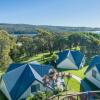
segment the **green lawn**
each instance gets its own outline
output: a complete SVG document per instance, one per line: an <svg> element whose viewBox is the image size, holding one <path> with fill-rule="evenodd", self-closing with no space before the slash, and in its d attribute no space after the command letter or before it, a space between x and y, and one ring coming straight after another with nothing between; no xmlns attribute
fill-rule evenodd
<svg viewBox="0 0 100 100"><path fill-rule="evenodd" d="M66 72L70 72L70 73L75 75L83 79L84 77L84 72L86 71L87 67L87 66L84 67L78 70L70 70L62 69L58 69L58 71L60 71L63 72L61 71Z"/></svg>
<svg viewBox="0 0 100 100"><path fill-rule="evenodd" d="M67 91L71 93L72 91L72 93L75 92L82 92L84 90L78 81L72 78L71 77L68 83L69 91ZM83 67L82 69L76 70L68 70L62 69L58 69L58 71L63 72L67 72L75 75L83 79L84 79L85 76L84 75L85 70L86 72L87 66ZM67 85L67 77L65 80L65 81Z"/></svg>
<svg viewBox="0 0 100 100"><path fill-rule="evenodd" d="M67 87L68 91L68 93L70 93L81 92L82 91L82 87L81 87L79 82L76 80L72 78L69 79L69 82L67 78L65 78L65 83Z"/></svg>
<svg viewBox="0 0 100 100"><path fill-rule="evenodd" d="M0 100L8 100L2 92L0 90Z"/></svg>
<svg viewBox="0 0 100 100"><path fill-rule="evenodd" d="M58 71L59 71L63 72L61 71L66 72L70 72L70 73L75 75L79 77L85 81L90 87L92 91L95 90L93 91L98 90L100 90L100 89L97 89L99 88L95 86L95 85L85 78L84 72L85 72L88 66L83 67L82 69L76 70L68 70L58 69ZM69 82L71 87L74 89L71 91L76 90L74 91L79 91L81 89L79 88L80 86L79 82L78 85L75 81L77 80L73 79L72 78L72 82Z"/></svg>
<svg viewBox="0 0 100 100"><path fill-rule="evenodd" d="M40 53L42 54L38 54L30 58L25 58L20 61L22 62L27 62L36 61L40 63L43 63L50 59L50 53Z"/></svg>

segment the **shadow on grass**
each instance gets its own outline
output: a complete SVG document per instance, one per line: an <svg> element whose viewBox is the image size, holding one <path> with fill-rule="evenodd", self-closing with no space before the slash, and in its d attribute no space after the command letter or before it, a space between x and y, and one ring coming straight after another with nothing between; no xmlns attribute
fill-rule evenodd
<svg viewBox="0 0 100 100"><path fill-rule="evenodd" d="M60 72L62 72L72 70L73 72L73 69L66 69L65 67L65 69L59 68L56 69ZM78 70L76 69L74 69L74 70Z"/></svg>
<svg viewBox="0 0 100 100"><path fill-rule="evenodd" d="M5 95L1 92L1 89L0 91L0 100L8 100Z"/></svg>
<svg viewBox="0 0 100 100"><path fill-rule="evenodd" d="M87 79L85 78L82 80L85 81L89 86L92 91L95 91L100 90L100 89Z"/></svg>
<svg viewBox="0 0 100 100"><path fill-rule="evenodd" d="M91 91L91 88L89 84L87 83L85 78L83 79L82 79L80 84L81 90L79 91L84 92Z"/></svg>
<svg viewBox="0 0 100 100"><path fill-rule="evenodd" d="M80 85L80 92L84 92L84 89L81 83Z"/></svg>
<svg viewBox="0 0 100 100"><path fill-rule="evenodd" d="M85 82L86 83L86 85L88 85L89 87L88 89L87 86L85 88L84 87L80 91L82 92L88 92L84 94L84 93L82 97L85 97L88 98L89 100L100 100L100 92L91 92L91 91L100 91L100 88L99 88L89 81L88 79L85 78L82 81L80 85L82 85L83 82ZM85 86L85 85L84 86ZM82 87L82 86L81 86ZM90 89L89 89L90 88Z"/></svg>

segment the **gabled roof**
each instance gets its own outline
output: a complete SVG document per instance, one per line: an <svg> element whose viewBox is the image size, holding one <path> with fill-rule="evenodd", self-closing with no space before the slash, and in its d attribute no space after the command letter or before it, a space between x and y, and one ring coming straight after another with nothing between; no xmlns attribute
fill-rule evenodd
<svg viewBox="0 0 100 100"><path fill-rule="evenodd" d="M45 75L43 74L48 74L49 69L48 67L45 71L43 68L43 72L45 73L41 73L41 68L38 63L37 65L32 63L30 64L22 64L20 65L22 66L18 66L21 64L12 64L9 66L12 68L8 68L8 69L4 76L3 77L4 82L9 93L12 99L13 100L17 100L29 87L32 83L36 80L42 83L43 84L42 78L41 76ZM44 66L46 67L45 64ZM38 69L39 67L39 71ZM15 66L12 66L13 65Z"/></svg>
<svg viewBox="0 0 100 100"><path fill-rule="evenodd" d="M71 51L71 53L75 62L75 63L79 68L81 63L81 62L84 56L80 51Z"/></svg>
<svg viewBox="0 0 100 100"><path fill-rule="evenodd" d="M93 57L85 73L86 73L90 70L95 66L98 66L100 62L100 55L97 55Z"/></svg>
<svg viewBox="0 0 100 100"><path fill-rule="evenodd" d="M96 67L99 73L100 73L100 63L96 64Z"/></svg>
<svg viewBox="0 0 100 100"><path fill-rule="evenodd" d="M65 50L67 51L64 51L57 53L58 57L59 57L56 62L57 64L57 65L67 58L67 56L69 52L69 50Z"/></svg>
<svg viewBox="0 0 100 100"><path fill-rule="evenodd" d="M47 65L41 64L42 65L38 64L31 63L31 65L30 63L31 67L35 69L39 75L43 77L43 76L47 75L49 71L52 67L51 65Z"/></svg>
<svg viewBox="0 0 100 100"><path fill-rule="evenodd" d="M12 71L12 70L17 68L25 64L26 63L12 63L14 64L10 64L6 72Z"/></svg>
<svg viewBox="0 0 100 100"><path fill-rule="evenodd" d="M57 62L56 60L57 66L59 64L68 57L69 52L70 52L76 65L78 66L76 67L80 67L81 62L84 56L80 51L76 50L70 50L72 51L68 50L67 50L57 53L58 57Z"/></svg>
<svg viewBox="0 0 100 100"><path fill-rule="evenodd" d="M37 71L39 75L43 77L44 75L48 74L49 70L53 67L52 66L48 64L49 65L40 64L36 62L31 62L27 64L31 65L30 66L36 70L34 71ZM13 63L14 64L10 64L6 72L6 73L16 69L17 68L25 65L26 64L28 63Z"/></svg>

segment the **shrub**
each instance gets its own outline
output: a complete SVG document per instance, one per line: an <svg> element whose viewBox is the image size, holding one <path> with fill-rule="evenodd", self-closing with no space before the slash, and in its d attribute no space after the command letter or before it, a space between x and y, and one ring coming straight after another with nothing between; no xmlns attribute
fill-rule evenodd
<svg viewBox="0 0 100 100"><path fill-rule="evenodd" d="M27 100L45 100L46 98L46 94L42 92L40 92L36 93L33 97L28 97Z"/></svg>
<svg viewBox="0 0 100 100"><path fill-rule="evenodd" d="M47 98L53 95L53 93L49 91L46 91L45 93Z"/></svg>
<svg viewBox="0 0 100 100"><path fill-rule="evenodd" d="M61 92L63 91L59 88L56 88L54 91L55 96L56 95L60 93Z"/></svg>

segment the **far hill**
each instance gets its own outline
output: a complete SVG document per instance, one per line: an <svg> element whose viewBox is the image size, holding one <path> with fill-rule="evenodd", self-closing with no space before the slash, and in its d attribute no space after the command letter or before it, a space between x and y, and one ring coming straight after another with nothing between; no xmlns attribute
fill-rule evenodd
<svg viewBox="0 0 100 100"><path fill-rule="evenodd" d="M40 29L39 28L47 30L53 32L58 32L56 33L65 32L86 32L90 31L88 32L95 31L100 31L100 28L85 27L72 27L60 26L56 26L42 25L35 25L21 24L7 24L1 23L0 25L0 29L6 30L7 31L11 34L16 34L14 35L19 34L36 34L36 29Z"/></svg>

